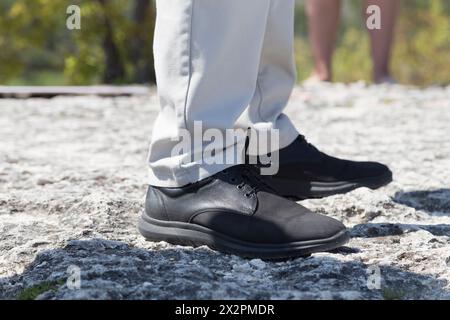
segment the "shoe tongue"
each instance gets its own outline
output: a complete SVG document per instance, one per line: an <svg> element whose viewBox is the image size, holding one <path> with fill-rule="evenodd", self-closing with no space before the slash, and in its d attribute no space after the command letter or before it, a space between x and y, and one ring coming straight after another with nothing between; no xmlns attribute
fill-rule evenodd
<svg viewBox="0 0 450 320"><path fill-rule="evenodd" d="M250 167L242 168L241 175L245 177L251 182L255 184L259 184L260 180L257 177L257 169L249 166Z"/></svg>

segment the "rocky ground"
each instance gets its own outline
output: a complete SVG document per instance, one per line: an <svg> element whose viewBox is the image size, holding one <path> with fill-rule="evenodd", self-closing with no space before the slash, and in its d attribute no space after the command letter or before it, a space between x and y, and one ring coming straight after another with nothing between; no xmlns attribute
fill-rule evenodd
<svg viewBox="0 0 450 320"><path fill-rule="evenodd" d="M156 95L129 98L61 97L50 99L0 100L0 298L75 299L79 298L114 299L218 298L249 299L285 298L290 299L450 299L450 88L419 89L396 86L368 87L362 84L346 86L337 84L307 89L297 88L286 111L310 141L329 153L360 160L371 159L389 163L395 174L395 183L378 191L362 190L321 200L303 201L312 209L343 220L351 230L352 238L347 247L332 253L317 254L308 258L277 262L244 259L214 252L204 247L193 249L143 241L134 226L142 208L145 190L147 145L158 107Z"/></svg>

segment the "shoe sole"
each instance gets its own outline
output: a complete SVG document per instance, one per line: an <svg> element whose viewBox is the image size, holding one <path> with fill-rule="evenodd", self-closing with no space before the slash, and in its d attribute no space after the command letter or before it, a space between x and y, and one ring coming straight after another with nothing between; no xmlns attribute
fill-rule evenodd
<svg viewBox="0 0 450 320"><path fill-rule="evenodd" d="M339 194L344 194L359 188L366 187L375 190L384 186L393 181L393 177L391 171L381 176L372 177L350 181L328 182L310 182L304 183L294 182L290 180L276 179L276 190L286 198L297 201L308 199L318 199Z"/></svg>
<svg viewBox="0 0 450 320"><path fill-rule="evenodd" d="M347 230L343 230L329 238L316 240L295 242L282 244L263 244L246 242L238 239L235 239L202 226L189 223L163 221L150 218L144 213L139 220L138 225L139 232L148 240L158 242L163 241L177 245L197 247L205 245L214 250L229 254L233 254L248 258L258 258L268 260L275 260L309 256L313 253L333 250L342 246L348 242L350 238Z"/></svg>

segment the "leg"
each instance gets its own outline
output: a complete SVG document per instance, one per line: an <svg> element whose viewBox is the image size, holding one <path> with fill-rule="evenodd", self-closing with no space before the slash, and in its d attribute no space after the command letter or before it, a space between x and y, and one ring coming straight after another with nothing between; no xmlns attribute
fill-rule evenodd
<svg viewBox="0 0 450 320"><path fill-rule="evenodd" d="M357 162L331 157L309 144L305 139L300 136L287 147L280 150L279 155L279 172L269 177L264 177L267 183L281 195L298 200L309 198L318 198L346 192L362 187L376 189L392 181L392 172L383 164L371 162ZM274 119L280 119L279 115L288 98L294 79L294 68L292 52L292 35L293 18L289 13L293 12L294 3L286 0L272 0L271 10L269 15L258 80L258 88L254 100L258 103L252 103L251 108L259 108L260 115L274 123ZM285 19L278 19L281 15Z"/></svg>
<svg viewBox="0 0 450 320"><path fill-rule="evenodd" d="M215 128L220 130L251 127L255 118L238 121L250 103L255 91L261 53L269 10L270 0L157 0L157 19L154 45L156 74L161 105L161 110L154 127L149 156L150 174L150 184L165 187L177 187L201 180L226 168L226 165L211 165L205 166L191 158L204 150L203 145L199 145L176 156L172 156L172 152L178 143L177 139L181 131L186 130L194 137L194 121L202 121L203 129ZM224 149L236 147L234 145L226 145ZM216 152L227 152L221 148ZM236 165L244 160L238 159Z"/></svg>
<svg viewBox="0 0 450 320"><path fill-rule="evenodd" d="M226 166L205 165L201 162L190 161L190 156L204 150L204 145L194 146L178 155L170 154L177 141L171 141L183 132L195 133L194 121L202 121L205 129L213 128L221 130L250 127L257 130L280 129L280 148L289 145L299 135L289 119L281 113L289 97L295 78L292 55L294 0L157 0L158 14L155 41L155 64L162 109L156 124L149 156L151 174L144 212L139 221L139 230L147 239L185 245L207 245L218 250L256 258L281 258L302 256L339 247L348 241L349 236L343 224L331 218L313 213L305 208L277 195L263 181L256 166L236 163L225 169ZM216 148L219 153L225 150Z"/></svg>
<svg viewBox="0 0 450 320"><path fill-rule="evenodd" d="M367 0L367 6L372 5L378 5L381 9L381 29L370 30L370 34L372 49L372 55L374 66L374 72L373 76L375 83L379 83L392 80L389 66L392 46L394 35L393 37L395 24L399 9L399 0Z"/></svg>
<svg viewBox="0 0 450 320"><path fill-rule="evenodd" d="M335 46L340 16L341 0L307 0L307 11L309 23L309 32L314 58L314 66L313 77L317 78L321 81L332 81L332 57Z"/></svg>
<svg viewBox="0 0 450 320"><path fill-rule="evenodd" d="M281 112L287 104L296 82L296 72L294 50L294 12L295 2L292 0L271 0L270 8L267 21L263 45L260 57L260 62L255 92L249 107L244 114L243 119L248 119L247 122L254 123L256 128L277 129L280 131L280 139L279 144L281 148L286 147L297 138L298 132L287 116Z"/></svg>

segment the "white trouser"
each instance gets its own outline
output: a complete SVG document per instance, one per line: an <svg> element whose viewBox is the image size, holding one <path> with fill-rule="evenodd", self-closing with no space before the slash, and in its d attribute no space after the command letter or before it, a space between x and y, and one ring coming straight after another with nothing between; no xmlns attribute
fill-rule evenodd
<svg viewBox="0 0 450 320"><path fill-rule="evenodd" d="M290 144L299 134L287 116L282 113L292 91L296 78L293 49L294 0L157 0L157 18L154 44L155 66L161 110L154 127L149 156L150 175L149 184L164 187L177 187L201 180L227 168L232 164L207 164L203 161L192 160L192 155L202 151L204 144L197 144L190 149L174 154L173 149L180 141L181 131L194 133L194 122L201 121L203 131L210 128L222 130L230 129L279 130L280 137L278 148L282 148ZM215 152L225 152L229 148L235 147L234 143L228 143ZM238 152L235 165L244 162L242 154Z"/></svg>

